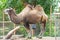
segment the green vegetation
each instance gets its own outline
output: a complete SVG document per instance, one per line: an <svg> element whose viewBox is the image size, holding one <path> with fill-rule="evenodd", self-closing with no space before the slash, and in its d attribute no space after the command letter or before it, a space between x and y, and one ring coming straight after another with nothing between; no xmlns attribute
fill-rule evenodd
<svg viewBox="0 0 60 40"><path fill-rule="evenodd" d="M32 0L34 1L30 0L0 0L0 21L2 21L2 18L3 10L7 8L11 7L15 9L17 14L20 12L21 12L21 11L24 7L23 3L26 2L32 5L33 4L34 5L38 5L38 4L42 6L43 7L45 12L48 16L49 18L50 16L50 6L52 6L56 6L51 4L53 4L53 0ZM50 28L50 26L49 22L50 23L48 20L46 27L46 29L45 36L54 36L54 24L53 22ZM20 28L18 32L17 30L17 34L25 34L26 36L26 32L24 28ZM5 21L9 20L8 19L7 15L5 15ZM9 25L10 29L12 29L12 25ZM49 32L50 30L51 27L51 33ZM54 7L51 9L53 10L54 8ZM38 27L40 26L38 25L37 25ZM10 28L10 26L11 26L11 27ZM23 32L22 33L22 31L23 31ZM50 35L50 34L51 34L52 35Z"/></svg>

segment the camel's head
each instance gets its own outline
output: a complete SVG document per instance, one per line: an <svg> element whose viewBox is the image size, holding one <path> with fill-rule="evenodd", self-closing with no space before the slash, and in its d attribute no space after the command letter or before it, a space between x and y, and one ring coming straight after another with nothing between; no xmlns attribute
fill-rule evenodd
<svg viewBox="0 0 60 40"><path fill-rule="evenodd" d="M4 10L4 13L7 14L11 14L11 13L13 10L13 8L8 8Z"/></svg>

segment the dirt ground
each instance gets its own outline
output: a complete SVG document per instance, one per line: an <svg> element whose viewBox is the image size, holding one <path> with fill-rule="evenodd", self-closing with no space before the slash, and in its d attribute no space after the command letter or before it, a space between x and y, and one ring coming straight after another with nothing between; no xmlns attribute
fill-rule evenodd
<svg viewBox="0 0 60 40"><path fill-rule="evenodd" d="M60 37L44 37L41 39L34 37L31 39L21 38L9 39L0 39L1 40L60 40Z"/></svg>

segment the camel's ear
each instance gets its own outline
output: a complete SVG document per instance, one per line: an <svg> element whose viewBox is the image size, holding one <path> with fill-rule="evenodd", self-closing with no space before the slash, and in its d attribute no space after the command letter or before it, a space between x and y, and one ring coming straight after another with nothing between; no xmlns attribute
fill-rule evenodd
<svg viewBox="0 0 60 40"><path fill-rule="evenodd" d="M15 12L15 8L13 8L14 13Z"/></svg>

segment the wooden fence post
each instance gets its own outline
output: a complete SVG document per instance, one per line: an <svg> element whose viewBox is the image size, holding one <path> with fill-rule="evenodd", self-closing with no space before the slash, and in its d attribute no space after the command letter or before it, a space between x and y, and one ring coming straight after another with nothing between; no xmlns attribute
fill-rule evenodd
<svg viewBox="0 0 60 40"><path fill-rule="evenodd" d="M3 15L3 40L4 38L4 33L5 35L4 31L5 33L4 22L4 12Z"/></svg>
<svg viewBox="0 0 60 40"><path fill-rule="evenodd" d="M52 21L51 17L52 13L52 6L50 6L50 18L49 22L50 22L50 28L49 26L50 30L50 37L51 35L51 25L52 27L51 23L52 24L51 20Z"/></svg>

